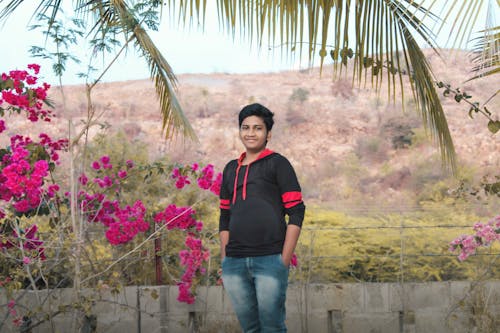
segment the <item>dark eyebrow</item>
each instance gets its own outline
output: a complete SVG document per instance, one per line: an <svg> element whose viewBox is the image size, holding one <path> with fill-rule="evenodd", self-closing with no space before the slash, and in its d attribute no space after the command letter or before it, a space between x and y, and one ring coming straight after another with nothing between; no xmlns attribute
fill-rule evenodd
<svg viewBox="0 0 500 333"><path fill-rule="evenodd" d="M250 125L246 124L242 124L241 126L243 129L243 127L247 128L249 127L260 128L265 126L260 124Z"/></svg>

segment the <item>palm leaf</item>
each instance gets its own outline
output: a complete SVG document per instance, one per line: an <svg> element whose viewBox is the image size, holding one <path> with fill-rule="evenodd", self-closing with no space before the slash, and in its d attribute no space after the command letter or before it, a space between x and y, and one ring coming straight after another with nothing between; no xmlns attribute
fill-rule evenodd
<svg viewBox="0 0 500 333"><path fill-rule="evenodd" d="M500 70L500 25L480 32L482 36L477 38L475 47L473 50L473 56L472 60L476 65L472 70L477 74L468 80L480 78L498 73Z"/></svg>
<svg viewBox="0 0 500 333"><path fill-rule="evenodd" d="M359 84L370 82L377 90L383 85L388 86L388 98L394 101L398 95L404 97L404 86L409 86L417 101L417 110L422 117L424 124L439 145L444 161L455 170L455 151L446 120L440 101L434 87L435 80L414 35L425 41L437 53L435 36L424 22L439 22L438 17L419 3L411 0L367 0L363 1L345 0L332 0L272 1L268 0L240 1L218 0L219 18L234 33L238 27L244 31L247 37L256 39L260 46L265 39L272 46L279 41L280 45L286 45L291 53L303 44L308 45L307 53L311 64L314 57L319 55L321 69L329 47L330 55L333 59L333 74L335 79L348 70L347 63L351 57L354 64L352 68L353 80ZM413 74L409 81L404 74ZM356 34L350 34L351 25L354 29ZM333 46L327 44L329 40L333 41Z"/></svg>
<svg viewBox="0 0 500 333"><path fill-rule="evenodd" d="M470 40L474 29L477 25L480 16L479 15L490 2L490 0L455 0L451 1L443 1L441 4L440 12L444 15L436 35L444 34L447 35L447 44L453 48L461 47ZM431 1L434 3L437 0L424 0L423 3Z"/></svg>
<svg viewBox="0 0 500 333"><path fill-rule="evenodd" d="M115 31L109 27L120 27L120 31L124 33L127 41L135 40L135 44L142 53L147 62L150 69L151 77L155 84L156 92L159 98L161 113L163 118L162 123L165 137L172 138L175 134L180 133L189 138L196 139L194 132L179 103L176 96L176 78L171 67L161 53L156 47L145 30L134 16L124 0L110 0L106 1L92 0L76 0L76 11L83 15L91 13L95 14L96 23L89 33L101 34L101 39L107 31ZM51 19L48 26L53 22L60 8L61 0L41 0L33 15L45 14L51 9ZM203 13L207 2L198 0L194 4L187 1L181 1L179 8L181 12L192 13L200 8ZM20 0L11 0L4 7L0 13L0 19L4 19L14 11L24 1ZM168 1L173 5L175 1ZM6 1L0 0L0 4Z"/></svg>
<svg viewBox="0 0 500 333"><path fill-rule="evenodd" d="M196 139L194 132L181 107L176 97L175 90L177 81L172 69L161 53L157 48L147 33L141 26L139 22L133 15L124 0L115 0L110 2L109 11L113 13L110 17L110 22L118 22L122 27L124 32L133 34L136 44L143 54L150 68L151 77L155 84L156 93L159 97L161 111L163 118L162 125L165 132L165 137L170 139L174 135L179 132L192 139ZM109 23L105 21L101 21L103 25Z"/></svg>
<svg viewBox="0 0 500 333"><path fill-rule="evenodd" d="M51 12L50 17L49 24L47 29L49 30L55 20L56 16L59 11L62 0L41 0L33 13L32 18L37 17L40 15L45 15L50 16L46 13ZM4 7L0 12L0 20L6 19L11 13L17 9L19 5L24 1L22 0L10 0ZM0 4L8 1L0 0Z"/></svg>
<svg viewBox="0 0 500 333"><path fill-rule="evenodd" d="M185 116L175 94L175 89L176 79L168 63L154 44L144 29L138 26L134 32L136 38L137 44L142 51L149 65L151 73L151 77L155 83L156 92L159 97L160 101L161 112L163 117L163 123L162 123L166 138L171 138L173 134L179 132L192 139L196 139L195 134L188 120Z"/></svg>

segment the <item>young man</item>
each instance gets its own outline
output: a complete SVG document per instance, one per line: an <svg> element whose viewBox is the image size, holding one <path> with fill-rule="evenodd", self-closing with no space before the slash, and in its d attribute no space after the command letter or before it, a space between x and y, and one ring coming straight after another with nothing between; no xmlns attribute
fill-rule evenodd
<svg viewBox="0 0 500 333"><path fill-rule="evenodd" d="M272 112L262 105L256 103L244 107L239 113L239 136L246 150L237 160L230 161L224 169L220 197L220 221L219 225L222 265L222 278L225 289L228 293L241 326L244 332L266 333L271 332L286 332L285 319L285 305L289 266L300 232L305 210L302 198L300 186L293 168L285 157L266 148L274 122ZM284 216L288 214L288 224Z"/></svg>

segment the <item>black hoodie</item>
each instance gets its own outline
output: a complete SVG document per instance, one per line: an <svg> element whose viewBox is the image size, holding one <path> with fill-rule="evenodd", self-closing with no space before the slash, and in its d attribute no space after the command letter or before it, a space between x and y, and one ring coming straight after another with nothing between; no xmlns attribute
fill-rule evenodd
<svg viewBox="0 0 500 333"><path fill-rule="evenodd" d="M283 156L266 148L256 160L247 165L241 165L246 153L241 154L239 159L230 161L224 169L220 195L220 211L219 231L229 230L229 241L226 247L226 255L230 257L244 257L268 255L281 253L286 235L286 224L285 215L288 215L288 224L293 224L301 227L304 217L305 207L302 200L301 189L294 170L289 161Z"/></svg>

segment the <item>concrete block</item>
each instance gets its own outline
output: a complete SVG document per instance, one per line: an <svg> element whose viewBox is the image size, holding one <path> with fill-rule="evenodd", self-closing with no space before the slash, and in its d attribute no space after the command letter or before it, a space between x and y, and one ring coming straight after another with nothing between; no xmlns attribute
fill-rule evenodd
<svg viewBox="0 0 500 333"><path fill-rule="evenodd" d="M307 313L307 304L305 294L305 286L296 285L288 287L287 293L286 306L287 313L295 315Z"/></svg>
<svg viewBox="0 0 500 333"><path fill-rule="evenodd" d="M137 287L127 287L122 289L120 293L110 295L109 301L101 301L96 304L92 312L98 317L98 321L110 323L132 318L137 321Z"/></svg>
<svg viewBox="0 0 500 333"><path fill-rule="evenodd" d="M363 288L359 288L359 284L350 283L352 284L345 284L341 285L341 290L340 294L341 298L341 304L340 308L335 306L327 308L329 309L339 309L343 311L353 311L362 312L364 305L364 297Z"/></svg>
<svg viewBox="0 0 500 333"><path fill-rule="evenodd" d="M298 333L307 332L306 327L307 321L305 317L300 315L296 313L292 313L287 310L287 317L285 322L287 327L288 333Z"/></svg>
<svg viewBox="0 0 500 333"><path fill-rule="evenodd" d="M460 333L467 333L474 332L473 328L474 324L474 319L473 321L472 315L469 309L457 308L452 312L448 312L444 314L444 323L447 329L446 333L447 332Z"/></svg>
<svg viewBox="0 0 500 333"><path fill-rule="evenodd" d="M377 313L363 314L351 312L344 313L343 332L349 333L352 332L381 333L400 333L399 324L399 313Z"/></svg>
<svg viewBox="0 0 500 333"><path fill-rule="evenodd" d="M435 310L423 310L415 311L415 321L416 333L442 332L450 332L446 319L447 312L438 311L434 309ZM462 333L460 330L459 332L451 331L454 333Z"/></svg>
<svg viewBox="0 0 500 333"><path fill-rule="evenodd" d="M168 293L168 286L145 286L141 287L139 293L141 310L145 313L155 314L162 312L160 304L160 299L163 291L166 290Z"/></svg>
<svg viewBox="0 0 500 333"><path fill-rule="evenodd" d="M310 313L307 319L307 328L306 332L325 333L327 333L328 325L328 312L326 311L317 311ZM301 331L297 331L295 332L299 332Z"/></svg>
<svg viewBox="0 0 500 333"><path fill-rule="evenodd" d="M449 308L450 304L450 286L446 283L407 283L402 285L402 286L394 284L390 286L390 311L413 310L417 309L424 310L431 310L433 309L440 310Z"/></svg>
<svg viewBox="0 0 500 333"><path fill-rule="evenodd" d="M208 313L203 319L202 325L200 328L200 332L215 333L223 333L228 332L226 333L238 332L241 330L237 319L235 315L223 316L219 315L221 314L212 313Z"/></svg>
<svg viewBox="0 0 500 333"><path fill-rule="evenodd" d="M195 311L200 312L222 312L224 307L223 301L224 293L223 289L215 286L209 287L198 287L195 305Z"/></svg>
<svg viewBox="0 0 500 333"><path fill-rule="evenodd" d="M177 286L172 286L168 289L167 304L167 308L169 313L186 313L195 311L195 305L193 304L188 304L183 302L179 302L177 299L179 292Z"/></svg>
<svg viewBox="0 0 500 333"><path fill-rule="evenodd" d="M344 284L332 284L328 285L312 284L306 289L308 294L307 299L310 311L314 312L319 311L324 312L327 310L336 309L346 311L362 311L364 302L363 288L360 288L359 285L346 283Z"/></svg>
<svg viewBox="0 0 500 333"><path fill-rule="evenodd" d="M470 290L471 282L467 281L454 281L452 282L446 282L449 284L450 288L450 308L454 308L458 307L462 303L463 303L466 298L466 296L469 292Z"/></svg>
<svg viewBox="0 0 500 333"><path fill-rule="evenodd" d="M485 291L485 295L487 296L489 306L490 305L500 305L500 281L485 281L484 284Z"/></svg>
<svg viewBox="0 0 500 333"><path fill-rule="evenodd" d="M363 285L364 301L364 311L368 313L375 312L390 312L390 299L389 286L388 284L374 283L367 283Z"/></svg>

